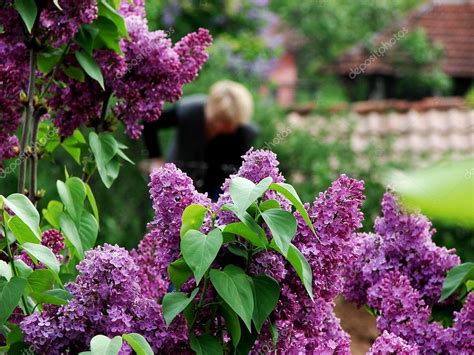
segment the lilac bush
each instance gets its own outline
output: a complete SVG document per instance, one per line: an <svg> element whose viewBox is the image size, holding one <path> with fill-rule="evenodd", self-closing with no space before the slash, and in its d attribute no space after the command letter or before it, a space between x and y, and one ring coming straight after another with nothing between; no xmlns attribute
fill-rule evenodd
<svg viewBox="0 0 474 355"><path fill-rule="evenodd" d="M59 354L69 351L74 353L86 349L93 336L100 333L109 336L120 335L124 333L137 332L145 336L154 350L168 349L171 354L183 347L185 338L182 325L175 323L170 329L166 329L161 314L161 306L154 300L144 297L141 291L138 275L138 268L134 260L125 249L106 244L87 252L85 258L77 267L80 274L74 282L66 286L74 298L65 306L47 306L42 313L35 313L23 320L20 325L26 340L38 353ZM131 348L124 345L121 353L131 353Z"/></svg>
<svg viewBox="0 0 474 355"><path fill-rule="evenodd" d="M368 300L367 292L370 287L376 284L390 272L399 272L409 278L412 287L418 290L427 304L432 305L440 298L443 281L447 271L460 263L459 257L455 254L455 250L448 250L443 247L439 247L431 240L434 233L430 220L419 214L411 214L403 211L392 194L386 193L383 198L382 205L382 212L383 216L376 219L374 226L375 234L359 234L355 251L357 258L348 265L345 289L344 294L347 299L361 305L366 303L373 306Z"/></svg>

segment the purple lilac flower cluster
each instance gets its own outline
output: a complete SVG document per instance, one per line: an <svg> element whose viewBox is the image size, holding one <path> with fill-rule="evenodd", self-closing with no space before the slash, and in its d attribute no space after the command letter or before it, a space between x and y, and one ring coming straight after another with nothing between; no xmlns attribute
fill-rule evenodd
<svg viewBox="0 0 474 355"><path fill-rule="evenodd" d="M125 18L131 41L122 40L121 46L127 63L127 71L122 75L117 76L111 84L117 97L121 99L118 105L114 108L114 112L126 125L127 134L133 138L138 138L143 128L138 119L141 118L148 122L158 119L165 101L175 102L181 95L183 85L194 80L198 72L209 56L206 51L212 40L207 30L201 29L194 33L189 34L173 46L165 31L158 31L150 32L145 18L136 15L132 15Z"/></svg>
<svg viewBox="0 0 474 355"><path fill-rule="evenodd" d="M51 1L45 2L42 8L40 8L39 25L35 35L41 39L43 43L48 42L53 44L53 46L57 47L70 42L78 31L81 25L91 23L97 18L98 14L97 0L69 0L60 2L61 10Z"/></svg>
<svg viewBox="0 0 474 355"><path fill-rule="evenodd" d="M93 56L101 68L104 77L105 91L92 78L86 77L84 82L79 82L63 74L58 77L65 85L54 85L48 104L57 112L53 122L59 127L61 136L68 136L82 124L97 124L103 119L102 115L107 97L113 94L118 100L117 104L112 108L117 118L125 124L127 134L136 140L141 134L143 127L139 120L153 121L158 119L165 101L174 102L181 96L183 85L194 80L208 56L206 50L212 40L207 30L201 29L186 36L174 46L164 31L149 31L144 9L144 2L123 0L119 11L125 20L130 39L123 39L120 44L123 57L108 49L98 50ZM73 54L66 58L67 65L78 66Z"/></svg>
<svg viewBox="0 0 474 355"><path fill-rule="evenodd" d="M0 82L2 83L0 91L0 168L3 161L16 156L19 151L17 138L15 134L21 120L22 105L20 101L20 92L26 91L28 70L27 45L33 35L43 45L50 44L57 47L70 41L77 32L81 24L90 23L97 17L97 0L91 0L61 1L62 10L58 9L52 1L42 2L38 6L39 18L31 36L27 35L21 18L13 6L13 0L7 0L2 2L0 10L0 21L2 28L0 35L0 56L2 60L0 67Z"/></svg>
<svg viewBox="0 0 474 355"><path fill-rule="evenodd" d="M353 257L353 232L361 226L363 216L359 209L363 200L363 182L351 179L343 175L325 192L320 194L312 206L306 206L318 236L314 236L299 214L294 213L298 220L298 227L294 242L295 246L303 253L313 270L313 290L315 302L310 299L292 266L278 253L266 251L256 255L250 266L251 274L266 274L276 279L281 285L281 296L273 315L279 334L277 349L283 353L349 353L349 337L342 329L333 311L334 305L333 300L342 290L344 265ZM256 183L267 176L271 176L275 182L283 182L284 178L278 170L278 162L274 153L262 150L251 150L244 157L244 161L236 176L245 177ZM273 349L270 333L268 329L262 332L253 350L256 353ZM229 186L231 180L227 180L223 187L224 192L217 204L219 205L230 202ZM264 198L275 198L283 204L284 198L269 191Z"/></svg>
<svg viewBox="0 0 474 355"><path fill-rule="evenodd" d="M63 257L60 253L65 247L63 235L58 230L54 229L50 229L43 232L41 236L41 245L45 246L51 250L56 257L59 262L63 262ZM19 259L29 266L34 269L44 268L45 266L42 264L35 265L29 255L23 250L17 257Z"/></svg>
<svg viewBox="0 0 474 355"><path fill-rule="evenodd" d="M370 349L367 355L383 355L387 354L410 355L418 355L419 353L418 347L415 344L414 346L410 345L403 339L391 333L384 331L376 340Z"/></svg>
<svg viewBox="0 0 474 355"><path fill-rule="evenodd" d="M168 265L177 258L179 254L181 219L184 209L191 204L200 204L210 207L211 201L207 196L197 192L191 179L173 164L166 164L163 168L154 170L151 175L150 194L155 212L155 219L148 224L149 233L144 237L137 248L131 253L140 269L138 274L144 295L155 298L164 296L168 289L170 283L167 271Z"/></svg>
<svg viewBox="0 0 474 355"><path fill-rule="evenodd" d="M368 303L367 291L370 287L378 283L387 273L397 271L408 277L412 286L419 291L426 303L431 305L437 302L441 293L442 284L447 271L460 263L459 257L455 254L455 250L448 250L443 247L438 247L432 240L434 230L429 220L422 215L403 212L392 194L386 193L383 198L382 205L383 217L376 218L375 227L375 234L360 234L356 247L357 258L347 268L347 280L344 294L347 299L360 305ZM369 302L369 306L376 306Z"/></svg>
<svg viewBox="0 0 474 355"><path fill-rule="evenodd" d="M27 343L32 345L35 351L39 353L58 354L67 352L76 353L88 348L91 338L99 333L110 337L135 332L142 334L150 344L155 352L163 349L168 353L177 353L187 348L185 322L175 322L167 330L162 317L161 307L156 301L143 297L138 280L138 267L133 259L125 249L105 244L87 252L85 258L77 267L80 274L75 281L66 286L74 298L65 306L46 306L42 313L34 313L23 320L20 325ZM132 353L131 348L125 343L121 350L122 355Z"/></svg>
<svg viewBox="0 0 474 355"><path fill-rule="evenodd" d="M55 126L58 127L61 136L68 136L72 134L74 130L83 124L93 125L98 122L103 108L103 104L107 94L96 81L86 78L83 82L75 80L62 72L57 73L58 82L50 86L50 94L47 99L49 107L56 113L52 119ZM94 57L102 71L106 85L112 81L116 77L124 74L126 70L126 64L125 59L110 50L101 49L95 52ZM65 66L72 67L78 67L79 65L73 55L68 55L65 59Z"/></svg>
<svg viewBox="0 0 474 355"><path fill-rule="evenodd" d="M399 272L390 272L378 283L369 289L369 302L377 305L380 314L377 318L377 327L383 332L388 332L406 341L410 346L417 347L421 354L474 354L474 293L469 293L461 311L454 314L454 325L448 329L436 322L430 322L431 313L420 292L412 287L408 278Z"/></svg>

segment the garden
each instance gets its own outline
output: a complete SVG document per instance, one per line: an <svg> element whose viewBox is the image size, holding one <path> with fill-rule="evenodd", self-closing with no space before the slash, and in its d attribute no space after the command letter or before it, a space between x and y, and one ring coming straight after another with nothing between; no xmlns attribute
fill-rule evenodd
<svg viewBox="0 0 474 355"><path fill-rule="evenodd" d="M468 82L449 75L443 66L450 54L447 48L430 40L429 30L408 28L382 58L398 70L393 78L371 75L372 58L356 79L339 73L341 53L361 42L369 53L381 53L373 35L424 5L422 0L371 1L165 0L3 0L0 9L0 353L13 354L373 354L474 354L474 150L472 77ZM365 120L361 103L373 105L382 87L389 87L387 120L419 115L423 111L395 110L427 97L463 104L459 112L471 114L470 126L459 130L471 143L438 153L434 148L417 156L407 149L400 153L397 133L386 133L371 142L360 124ZM366 324L358 323L360 313L368 317L376 335L368 340L363 351L354 349L357 335L345 327L349 318L363 334ZM189 156L207 158L205 168L183 163ZM205 92L209 95L198 114L194 106ZM340 314L341 303L352 307L350 313ZM171 147L163 159L159 145ZM219 160L221 168L214 171L212 161ZM453 116L458 107L448 109Z"/></svg>

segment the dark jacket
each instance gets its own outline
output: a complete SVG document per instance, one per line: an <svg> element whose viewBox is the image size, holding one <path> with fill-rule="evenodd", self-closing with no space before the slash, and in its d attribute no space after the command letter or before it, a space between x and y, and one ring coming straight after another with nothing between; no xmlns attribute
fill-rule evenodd
<svg viewBox="0 0 474 355"><path fill-rule="evenodd" d="M207 101L207 97L203 95L195 95L184 98L172 108L163 112L161 117L156 122L145 123L144 137L146 146L152 159L162 157L159 139L157 133L160 129L172 127L176 127L176 134L165 161L173 162L193 179L198 190L204 192L208 192L211 198L216 199L220 192L220 187L228 175L236 172L241 163L241 157L252 145L258 132L257 128L251 124L246 124L239 127L236 132L226 135L219 135L210 140L206 139L205 118L205 105Z"/></svg>

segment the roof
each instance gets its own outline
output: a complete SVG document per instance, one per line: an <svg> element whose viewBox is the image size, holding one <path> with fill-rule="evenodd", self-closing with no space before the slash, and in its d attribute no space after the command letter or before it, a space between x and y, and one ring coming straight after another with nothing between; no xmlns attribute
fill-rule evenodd
<svg viewBox="0 0 474 355"><path fill-rule="evenodd" d="M367 101L354 103L351 107L349 114L340 115L332 117L330 121L321 116L311 114L305 117L295 111L288 116L290 124L301 127L316 135L323 129L333 133L326 137L329 141L340 140L349 140L352 149L361 157L366 156L366 150L379 149L377 153L380 159L409 162L416 164L422 164L448 157L455 159L474 157L474 110L467 107L460 98L431 98L416 102L396 100ZM335 125L328 129L329 124Z"/></svg>
<svg viewBox="0 0 474 355"><path fill-rule="evenodd" d="M420 27L424 29L431 41L442 44L444 49L444 58L441 69L447 74L453 77L474 77L474 1L470 0L462 1L445 0L433 2L423 6L402 20L374 36L371 43L379 43L390 38L400 30L404 28L408 30ZM364 63L370 54L363 44L358 44L341 55L331 67L336 73L347 74ZM384 57L380 56L366 67L365 74L379 74L392 75L394 71L390 64L384 62Z"/></svg>

